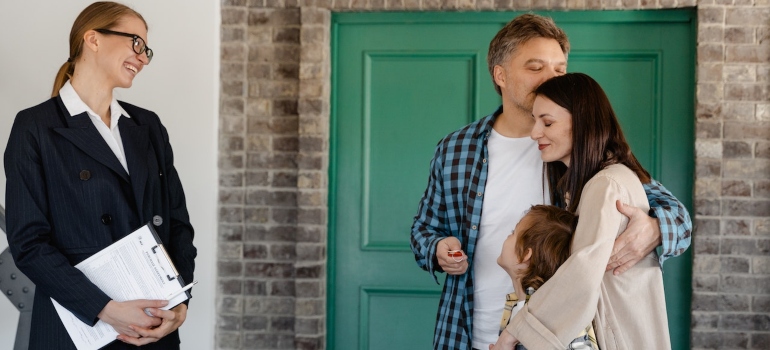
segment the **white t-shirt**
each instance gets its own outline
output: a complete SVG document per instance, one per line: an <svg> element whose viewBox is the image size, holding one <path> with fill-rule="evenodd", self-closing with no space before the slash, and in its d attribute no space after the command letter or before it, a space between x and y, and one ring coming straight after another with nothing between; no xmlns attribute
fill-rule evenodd
<svg viewBox="0 0 770 350"><path fill-rule="evenodd" d="M507 294L513 292L512 283L509 276L497 263L503 243L526 211L534 204L542 204L546 198L543 191L543 165L537 145L530 137L520 138L508 138L492 130L488 142L488 175L484 192L481 222L473 259L474 291L472 346L479 349L486 349L497 341L500 321L502 316Z"/></svg>

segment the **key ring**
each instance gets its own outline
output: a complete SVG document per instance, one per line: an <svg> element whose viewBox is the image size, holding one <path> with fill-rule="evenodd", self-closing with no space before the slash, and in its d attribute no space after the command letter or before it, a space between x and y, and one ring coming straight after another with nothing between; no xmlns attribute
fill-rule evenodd
<svg viewBox="0 0 770 350"><path fill-rule="evenodd" d="M460 262L464 260L463 253L461 250L449 250L448 252L448 256L452 258L455 262Z"/></svg>

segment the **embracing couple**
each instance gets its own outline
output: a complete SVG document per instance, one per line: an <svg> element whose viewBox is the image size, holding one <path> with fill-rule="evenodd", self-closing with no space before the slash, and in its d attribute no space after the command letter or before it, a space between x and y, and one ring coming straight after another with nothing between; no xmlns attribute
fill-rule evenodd
<svg viewBox="0 0 770 350"><path fill-rule="evenodd" d="M502 105L496 112L441 139L430 164L430 178L412 227L411 244L418 265L437 279L436 271L447 274L438 312L434 338L434 349L670 349L661 267L664 260L682 253L689 247L692 224L684 206L643 168L631 151L607 97L597 82L583 73L566 73L569 42L565 33L549 18L527 13L516 18L499 31L489 46L488 65L497 92L502 96ZM659 257L655 248L662 245L662 253Z"/></svg>

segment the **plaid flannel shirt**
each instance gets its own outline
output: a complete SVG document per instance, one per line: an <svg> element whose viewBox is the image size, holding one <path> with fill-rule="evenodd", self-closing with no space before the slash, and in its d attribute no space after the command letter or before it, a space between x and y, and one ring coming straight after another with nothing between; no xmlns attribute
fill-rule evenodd
<svg viewBox="0 0 770 350"><path fill-rule="evenodd" d="M430 273L435 281L439 283L435 272L443 272L436 259L436 247L439 240L451 236L457 237L468 258L469 267L466 273L461 275L447 275L439 305L434 335L434 349L471 349L472 314L474 297L473 292L473 261L476 241L481 220L482 202L487 177L488 163L487 141L495 119L503 111L501 106L497 111L448 135L438 143L431 163L428 184L412 226L411 245L418 266ZM667 258L681 254L689 247L692 226L687 209L658 182L654 180L645 187L651 207L650 213L660 219L662 238L661 264Z"/></svg>

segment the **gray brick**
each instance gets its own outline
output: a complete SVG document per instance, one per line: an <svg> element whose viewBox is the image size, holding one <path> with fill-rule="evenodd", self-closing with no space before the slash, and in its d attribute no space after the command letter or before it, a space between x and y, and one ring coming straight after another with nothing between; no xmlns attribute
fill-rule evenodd
<svg viewBox="0 0 770 350"><path fill-rule="evenodd" d="M318 334L322 328L322 324L319 319L311 318L297 318L295 321L294 330L299 334Z"/></svg>
<svg viewBox="0 0 770 350"><path fill-rule="evenodd" d="M756 256L752 258L752 272L756 274L766 274L766 275L770 274L770 257L764 256Z"/></svg>
<svg viewBox="0 0 770 350"><path fill-rule="evenodd" d="M694 349L717 349L721 347L723 334L711 331L693 331L692 334L692 344L691 344Z"/></svg>
<svg viewBox="0 0 770 350"><path fill-rule="evenodd" d="M720 206L721 204L719 200L707 199L696 199L694 202L695 210L695 214L697 215L716 216L720 214Z"/></svg>
<svg viewBox="0 0 770 350"><path fill-rule="evenodd" d="M729 236L746 236L751 235L751 228L752 224L751 220L736 219L732 220L722 220L721 231L722 235Z"/></svg>
<svg viewBox="0 0 770 350"><path fill-rule="evenodd" d="M720 328L728 330L747 331L766 331L770 330L770 315L764 314L723 314L720 320Z"/></svg>
<svg viewBox="0 0 770 350"><path fill-rule="evenodd" d="M218 253L217 255L219 259L225 260L229 260L240 259L242 256L242 244L240 243L219 242L217 246Z"/></svg>
<svg viewBox="0 0 770 350"><path fill-rule="evenodd" d="M726 349L743 349L747 348L748 344L748 334L740 332L724 332L726 333L721 333L722 337L722 347Z"/></svg>
<svg viewBox="0 0 770 350"><path fill-rule="evenodd" d="M764 200L739 200L725 200L723 204L723 211L725 215L736 216L748 216L765 217L770 216L770 201Z"/></svg>
<svg viewBox="0 0 770 350"><path fill-rule="evenodd" d="M246 186L264 186L268 185L268 180L269 176L268 172L264 171L250 171L246 173Z"/></svg>
<svg viewBox="0 0 770 350"><path fill-rule="evenodd" d="M220 224L218 231L218 237L219 241L230 242L234 242L241 241L243 237L243 226L236 224L237 225L227 224Z"/></svg>
<svg viewBox="0 0 770 350"><path fill-rule="evenodd" d="M696 124L696 137L699 139L717 138L721 137L721 133L722 127L721 123L715 122L698 121Z"/></svg>
<svg viewBox="0 0 770 350"><path fill-rule="evenodd" d="M219 278L217 283L218 288L217 292L221 295L240 295L242 291L242 281L239 279L231 279Z"/></svg>
<svg viewBox="0 0 770 350"><path fill-rule="evenodd" d="M242 41L245 37L245 32L243 28L239 27L231 27L223 26L221 29L221 33L220 37L223 43L230 42L235 42Z"/></svg>
<svg viewBox="0 0 770 350"><path fill-rule="evenodd" d="M715 292L719 290L720 276L710 276L698 275L696 274L693 278L693 291L710 292Z"/></svg>
<svg viewBox="0 0 770 350"><path fill-rule="evenodd" d="M296 278L318 278L323 276L323 266L319 265L314 265L312 266L300 266L296 268Z"/></svg>
<svg viewBox="0 0 770 350"><path fill-rule="evenodd" d="M272 263L250 262L245 262L245 276L250 277L262 277L285 278L293 277L293 272L294 270L292 264L282 263Z"/></svg>
<svg viewBox="0 0 770 350"><path fill-rule="evenodd" d="M275 243L270 246L269 253L272 260L278 261L293 260L296 256L296 250L294 244L283 244Z"/></svg>
<svg viewBox="0 0 770 350"><path fill-rule="evenodd" d="M724 196L743 197L747 197L751 196L751 183L746 181L738 180L725 180L721 182L722 187L721 190L721 194Z"/></svg>
<svg viewBox="0 0 770 350"><path fill-rule="evenodd" d="M709 312L718 311L720 308L721 297L719 295L711 294L694 293L692 297L692 309L694 314L703 315L701 312ZM693 323L697 322L701 322L703 327L705 324L707 328L712 328L711 324L713 323L716 327L716 322L719 318L712 315L706 315L708 316L712 316L705 319L699 317L693 319Z"/></svg>
<svg viewBox="0 0 770 350"><path fill-rule="evenodd" d="M724 137L728 139L759 139L766 140L770 139L770 124L766 123L750 123L730 122L726 122L724 126Z"/></svg>
<svg viewBox="0 0 770 350"><path fill-rule="evenodd" d="M758 280L756 278L747 276L727 275L729 276L722 276L720 284L720 291L727 293L731 292L740 293L755 293L757 290L757 284Z"/></svg>
<svg viewBox="0 0 770 350"><path fill-rule="evenodd" d="M764 84L751 84L743 83L741 84L725 84L725 89L724 91L726 100L739 101L762 101L768 95L768 87ZM730 51L728 48L728 54ZM768 58L770 61L770 56Z"/></svg>
<svg viewBox="0 0 770 350"><path fill-rule="evenodd" d="M726 43L749 44L754 43L755 37L755 27L726 27L724 34L724 39Z"/></svg>
<svg viewBox="0 0 770 350"><path fill-rule="evenodd" d="M718 256L703 255L703 252L695 251L699 253L697 253L693 260L693 272L700 274L719 274L721 266L720 260Z"/></svg>
<svg viewBox="0 0 770 350"><path fill-rule="evenodd" d="M221 313L230 314L234 313L238 314L242 313L243 309L243 302L241 296L229 296L220 298L218 305L218 309Z"/></svg>
<svg viewBox="0 0 770 350"><path fill-rule="evenodd" d="M220 261L217 264L217 272L218 276L223 277L236 277L241 276L242 270L242 262Z"/></svg>
<svg viewBox="0 0 770 350"><path fill-rule="evenodd" d="M698 29L698 36L697 38L699 43L722 43L724 39L724 27L721 25L711 25L701 24Z"/></svg>
<svg viewBox="0 0 770 350"><path fill-rule="evenodd" d="M724 45L716 43L712 44L703 43L697 46L697 57L700 62L723 62L725 57L724 52L725 52ZM704 84L698 84L700 86Z"/></svg>
<svg viewBox="0 0 770 350"><path fill-rule="evenodd" d="M240 338L240 332L226 332L218 331L216 336L218 349L240 349L241 345Z"/></svg>
<svg viewBox="0 0 770 350"><path fill-rule="evenodd" d="M748 26L756 26L767 25L770 21L770 8L737 7L725 8L725 22L727 25Z"/></svg>
<svg viewBox="0 0 770 350"><path fill-rule="evenodd" d="M697 158L696 161L696 178L716 177L721 176L721 161L717 160Z"/></svg>
<svg viewBox="0 0 770 350"><path fill-rule="evenodd" d="M294 332L295 317L272 317L270 321L270 327L271 331L278 332Z"/></svg>
<svg viewBox="0 0 770 350"><path fill-rule="evenodd" d="M754 333L750 335L751 345L750 349L770 349L770 333Z"/></svg>
<svg viewBox="0 0 770 350"><path fill-rule="evenodd" d="M752 146L750 143L742 141L723 141L723 156L726 158L752 158Z"/></svg>
<svg viewBox="0 0 770 350"><path fill-rule="evenodd" d="M268 221L270 209L266 208L244 208L243 210L244 218L244 222L253 224L254 223L267 223Z"/></svg>
<svg viewBox="0 0 770 350"><path fill-rule="evenodd" d="M325 308L325 304L324 300L320 299L298 299L296 305L296 316L312 316L323 315Z"/></svg>
<svg viewBox="0 0 770 350"><path fill-rule="evenodd" d="M245 24L246 20L247 14L245 9L235 8L223 8L221 12L222 25L232 25Z"/></svg>
<svg viewBox="0 0 770 350"><path fill-rule="evenodd" d="M268 322L268 318L263 316L244 316L242 322L242 328L247 331L256 331L267 330Z"/></svg>
<svg viewBox="0 0 770 350"><path fill-rule="evenodd" d="M720 221L716 219L708 219L695 217L694 220L694 231L695 235L699 237L708 236L715 236L720 234Z"/></svg>
<svg viewBox="0 0 770 350"><path fill-rule="evenodd" d="M282 297L289 296L295 296L295 282L292 280L281 280L279 281L275 281L270 284L270 291L269 295L274 296Z"/></svg>
<svg viewBox="0 0 770 350"><path fill-rule="evenodd" d="M298 281L296 285L297 289L297 298L319 298L324 296L324 288L321 282L315 281Z"/></svg>
<svg viewBox="0 0 770 350"><path fill-rule="evenodd" d="M244 280L244 295L253 296L263 296L267 295L267 286L266 288L267 283L265 281L257 280ZM251 305L253 308L253 300ZM245 313L250 314L249 311Z"/></svg>
<svg viewBox="0 0 770 350"><path fill-rule="evenodd" d="M719 316L718 314L702 312L695 310L695 301L693 301L693 313L691 321L691 329L696 330L716 330L718 326ZM695 300L697 293L692 296Z"/></svg>
<svg viewBox="0 0 770 350"><path fill-rule="evenodd" d="M243 253L243 259L256 259L258 260L265 259L268 257L268 249L266 245L262 244L252 244L244 244Z"/></svg>
<svg viewBox="0 0 770 350"><path fill-rule="evenodd" d="M770 181L766 180L758 180L754 182L754 197L757 198L770 198Z"/></svg>
<svg viewBox="0 0 770 350"><path fill-rule="evenodd" d="M236 331L240 330L240 316L228 315L220 315L218 318L217 327L219 330L226 331Z"/></svg>
<svg viewBox="0 0 770 350"><path fill-rule="evenodd" d="M323 349L323 336L298 336L295 341L296 350L312 350Z"/></svg>
<svg viewBox="0 0 770 350"><path fill-rule="evenodd" d="M754 220L754 231L756 235L761 236L766 236L770 235L770 219L764 218L760 218L762 219L758 219Z"/></svg>

